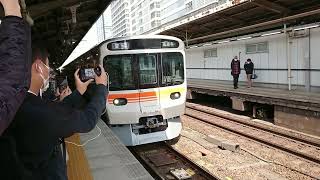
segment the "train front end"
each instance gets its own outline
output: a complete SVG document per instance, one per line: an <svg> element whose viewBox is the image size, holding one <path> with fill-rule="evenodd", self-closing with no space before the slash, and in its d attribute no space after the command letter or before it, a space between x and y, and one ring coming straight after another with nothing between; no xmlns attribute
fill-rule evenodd
<svg viewBox="0 0 320 180"><path fill-rule="evenodd" d="M103 63L109 74L109 94L107 97L107 105L106 122L112 130L121 140L126 146L131 146L169 140L177 138L182 130L181 117L185 112L186 90L187 92L185 65L185 56L183 42L175 38L169 38L165 36L154 36L113 41L101 46L101 51L106 48L110 50L107 55L102 59ZM144 48L138 49L133 49L134 43L145 43ZM159 48L148 49L149 44L155 44L155 42L160 44ZM125 47L126 50L112 51L113 47ZM174 48L164 47L170 45L174 46ZM118 42L118 45L113 44Z"/></svg>

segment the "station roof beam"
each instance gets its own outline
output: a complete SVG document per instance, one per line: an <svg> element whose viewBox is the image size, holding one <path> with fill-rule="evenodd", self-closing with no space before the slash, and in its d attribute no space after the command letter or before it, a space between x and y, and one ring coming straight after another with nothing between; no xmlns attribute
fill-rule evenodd
<svg viewBox="0 0 320 180"><path fill-rule="evenodd" d="M254 3L256 5L261 7L272 11L276 13L283 14L288 14L292 11L290 9L283 6L275 2L271 2L267 0L253 0L252 3Z"/></svg>

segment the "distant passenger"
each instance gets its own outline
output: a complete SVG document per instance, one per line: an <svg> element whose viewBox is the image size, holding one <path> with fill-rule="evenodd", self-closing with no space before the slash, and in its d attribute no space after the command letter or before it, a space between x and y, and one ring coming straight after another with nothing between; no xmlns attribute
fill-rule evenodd
<svg viewBox="0 0 320 180"><path fill-rule="evenodd" d="M46 90L48 86L49 74L49 64L47 51L37 46L33 51L32 65L31 70L31 85L27 96L22 104L9 128L5 131L3 135L11 139L13 144L12 149L12 158L5 162L0 162L7 165L1 168L0 179L47 180L67 180L66 163L60 147L61 142L61 138L69 137L75 133L85 133L91 131L96 125L106 105L107 77L104 68L100 66L102 71L101 75L95 77L95 92L91 97L87 104L81 109L72 107L82 101L82 96L87 90L88 85L93 81L92 79L84 83L79 79L78 70L74 73L76 90L64 99L64 103L51 102L42 100L38 93ZM9 176L20 176L18 177L2 178L6 173ZM0 156L4 155L1 147L0 149Z"/></svg>
<svg viewBox="0 0 320 180"><path fill-rule="evenodd" d="M254 65L252 61L250 60L252 59L247 59L247 61L245 63L244 68L246 72L247 78L247 86L248 88L252 87L252 77L254 69Z"/></svg>
<svg viewBox="0 0 320 180"><path fill-rule="evenodd" d="M25 97L30 84L31 51L31 35L30 26L21 17L19 0L0 0L0 12L1 10L1 3L5 12L5 17L1 19L0 28L0 137L4 131L10 124L18 109Z"/></svg>
<svg viewBox="0 0 320 180"><path fill-rule="evenodd" d="M238 87L238 82L239 76L241 72L240 65L240 61L237 56L235 56L231 63L231 74L233 77L234 90L235 89L239 88Z"/></svg>

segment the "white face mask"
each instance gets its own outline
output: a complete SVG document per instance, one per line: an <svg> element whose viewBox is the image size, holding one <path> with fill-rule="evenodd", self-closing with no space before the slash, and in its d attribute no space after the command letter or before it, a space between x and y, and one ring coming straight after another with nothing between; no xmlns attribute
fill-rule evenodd
<svg viewBox="0 0 320 180"><path fill-rule="evenodd" d="M41 92L45 92L49 87L49 81L50 75L49 77L50 73L50 68L42 62L44 66L48 69L48 77L45 79L43 74L41 74L40 73L40 77L41 77L43 81L43 85L41 89L40 88ZM41 67L39 67L41 72L42 73L43 73L43 71Z"/></svg>

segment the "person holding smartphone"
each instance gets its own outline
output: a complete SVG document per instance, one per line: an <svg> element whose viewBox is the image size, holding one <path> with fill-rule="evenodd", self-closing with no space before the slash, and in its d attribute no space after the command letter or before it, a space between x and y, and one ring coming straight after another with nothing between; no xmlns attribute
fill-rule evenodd
<svg viewBox="0 0 320 180"><path fill-rule="evenodd" d="M30 27L27 22L22 19L19 2L18 0L0 0L0 6L3 6L4 13L5 17L2 17L0 25L0 136L10 124L18 109L26 96L30 84L31 50L31 34Z"/></svg>

